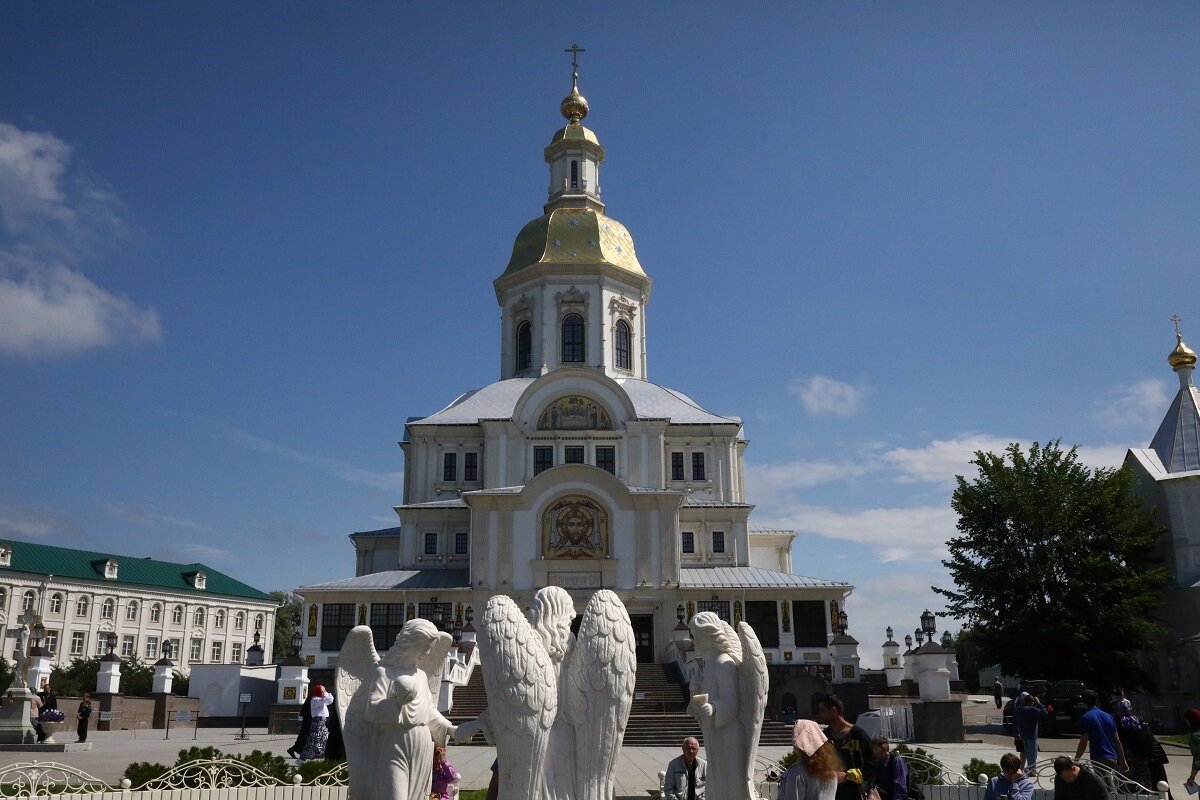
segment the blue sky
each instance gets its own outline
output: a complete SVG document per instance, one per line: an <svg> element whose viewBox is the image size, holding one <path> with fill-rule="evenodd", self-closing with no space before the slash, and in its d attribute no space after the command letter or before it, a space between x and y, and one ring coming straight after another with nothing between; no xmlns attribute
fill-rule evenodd
<svg viewBox="0 0 1200 800"><path fill-rule="evenodd" d="M580 87L593 108L587 122L608 150L601 180L609 213L628 226L655 290L648 310L650 378L746 422L748 486L755 526L797 529L796 572L856 583L848 612L871 665L886 625L910 631L946 575L938 563L955 523L947 497L974 450L1060 437L1097 465L1118 464L1126 447L1147 445L1177 385L1164 359L1174 344L1170 315L1181 315L1185 339L1200 343L1200 190L1200 6L1190 3L1013 3L555 4L15 3L0 6L0 478L0 536L209 564L269 591L353 574L348 532L391 525L401 496L403 423L498 377L499 310L491 287L522 224L541 213L548 173L542 159L570 81L569 44L582 44Z"/></svg>

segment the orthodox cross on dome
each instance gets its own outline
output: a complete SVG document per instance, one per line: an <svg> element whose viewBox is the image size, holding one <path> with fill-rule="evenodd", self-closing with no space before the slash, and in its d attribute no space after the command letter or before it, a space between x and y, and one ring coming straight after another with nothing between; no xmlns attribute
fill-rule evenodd
<svg viewBox="0 0 1200 800"><path fill-rule="evenodd" d="M1181 338L1180 323L1182 321L1178 314L1172 314L1171 320L1174 324L1176 334L1177 338Z"/></svg>
<svg viewBox="0 0 1200 800"><path fill-rule="evenodd" d="M564 49L564 52L568 52L572 53L573 82L578 79L578 68L577 57L579 53L586 52L586 49L579 47L577 43L573 43L571 47Z"/></svg>

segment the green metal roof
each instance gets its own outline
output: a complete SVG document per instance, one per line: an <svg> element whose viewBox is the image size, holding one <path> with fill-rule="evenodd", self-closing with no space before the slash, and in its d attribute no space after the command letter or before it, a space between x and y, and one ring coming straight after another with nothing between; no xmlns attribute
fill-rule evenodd
<svg viewBox="0 0 1200 800"><path fill-rule="evenodd" d="M0 576L7 572L19 572L108 583L154 587L176 592L204 595L223 595L269 601L274 600L271 596L201 563L182 564L103 552L79 550L11 540L6 540L0 543L12 550L11 565L6 567L0 566ZM110 559L118 563L117 579L106 579L104 575L105 563ZM198 571L204 571L206 589L197 590L189 580Z"/></svg>

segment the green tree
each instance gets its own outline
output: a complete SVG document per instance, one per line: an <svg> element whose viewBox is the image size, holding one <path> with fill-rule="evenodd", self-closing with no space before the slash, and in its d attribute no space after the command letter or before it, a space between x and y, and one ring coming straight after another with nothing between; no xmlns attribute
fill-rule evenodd
<svg viewBox="0 0 1200 800"><path fill-rule="evenodd" d="M1154 644L1165 630L1152 620L1169 573L1149 561L1162 528L1133 492L1133 475L1126 469L1090 469L1079 463L1075 447L1063 452L1057 439L1044 446L1034 443L1026 453L1014 442L1002 454L975 452L978 476L969 482L959 475L952 501L961 534L948 541L949 559L945 561L956 589L932 588L947 599L948 615L969 625L983 663L1000 663L1005 673L1053 679L1078 678L1097 688L1142 686L1148 677L1137 665L1136 652Z"/></svg>
<svg viewBox="0 0 1200 800"><path fill-rule="evenodd" d="M978 672L982 667L991 665L981 662L977 632L972 628L963 628L954 639L954 648L961 678L970 692L977 693L980 689Z"/></svg>
<svg viewBox="0 0 1200 800"><path fill-rule="evenodd" d="M279 663L291 656L293 651L292 644L293 635L301 626L303 601L296 595L285 591L277 590L269 593L279 604L277 611L272 650L273 663Z"/></svg>

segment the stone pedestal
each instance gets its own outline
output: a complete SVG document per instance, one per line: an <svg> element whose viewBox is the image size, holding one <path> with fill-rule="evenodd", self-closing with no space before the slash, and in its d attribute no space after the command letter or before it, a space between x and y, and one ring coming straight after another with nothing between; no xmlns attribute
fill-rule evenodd
<svg viewBox="0 0 1200 800"><path fill-rule="evenodd" d="M961 743L965 741L962 705L959 701L933 701L917 700L912 705L915 741L926 743Z"/></svg>
<svg viewBox="0 0 1200 800"><path fill-rule="evenodd" d="M307 689L309 682L307 665L299 654L295 654L284 661L279 668L279 678L277 682L277 689L276 704L287 705L301 705L307 697Z"/></svg>
<svg viewBox="0 0 1200 800"><path fill-rule="evenodd" d="M0 708L0 744L23 744L30 745L38 743L36 733L30 722L30 711L32 694L26 687L11 689L5 693L4 701Z"/></svg>
<svg viewBox="0 0 1200 800"><path fill-rule="evenodd" d="M100 659L95 694L119 694L121 672L120 671L120 658L113 653L109 653Z"/></svg>
<svg viewBox="0 0 1200 800"><path fill-rule="evenodd" d="M170 694L172 689L174 665L170 660L164 657L155 663L152 687L152 694L159 695L163 695Z"/></svg>
<svg viewBox="0 0 1200 800"><path fill-rule="evenodd" d="M42 647L38 646L30 649L27 677L27 685L35 692L41 689L44 683L48 683L51 675L52 663L52 657L49 651Z"/></svg>

